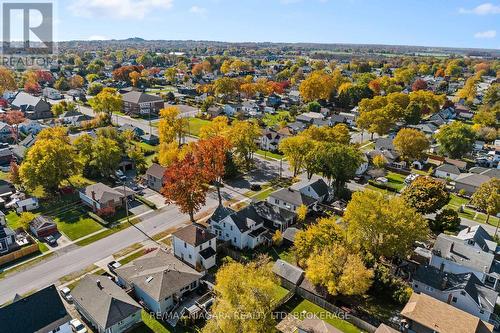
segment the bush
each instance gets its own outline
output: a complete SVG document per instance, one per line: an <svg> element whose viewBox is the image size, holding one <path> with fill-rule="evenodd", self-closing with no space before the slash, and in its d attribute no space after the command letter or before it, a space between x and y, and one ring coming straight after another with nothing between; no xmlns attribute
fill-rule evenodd
<svg viewBox="0 0 500 333"><path fill-rule="evenodd" d="M92 213L94 212L90 212L88 213L90 217L99 223L104 226L106 226L110 223L109 222L105 220L96 214Z"/></svg>
<svg viewBox="0 0 500 333"><path fill-rule="evenodd" d="M391 187L384 184L379 183L373 180L369 180L368 183L373 186L377 188L378 188L389 191L398 193L398 189L397 191L396 189Z"/></svg>
<svg viewBox="0 0 500 333"><path fill-rule="evenodd" d="M152 202L141 196L137 195L136 194L136 199L147 206L152 209L157 209L157 206Z"/></svg>
<svg viewBox="0 0 500 333"><path fill-rule="evenodd" d="M455 210L451 209L444 209L439 213L437 214L434 220L431 224L433 231L439 232L450 231L454 231L458 230L459 226L460 226L461 220L458 214Z"/></svg>

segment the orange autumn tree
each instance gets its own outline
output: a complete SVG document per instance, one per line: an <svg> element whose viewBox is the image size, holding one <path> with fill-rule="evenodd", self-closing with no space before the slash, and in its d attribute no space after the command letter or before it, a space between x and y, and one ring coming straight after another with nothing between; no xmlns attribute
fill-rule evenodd
<svg viewBox="0 0 500 333"><path fill-rule="evenodd" d="M195 152L195 158L200 164L201 168L201 172L206 182L213 183L216 188L220 205L222 205L222 198L220 190L222 179L225 173L225 165L227 153L230 150L231 146L230 142L225 138L220 136L216 136L211 138L198 141Z"/></svg>
<svg viewBox="0 0 500 333"><path fill-rule="evenodd" d="M199 162L195 157L193 153L189 153L181 160L175 162L166 169L164 176L164 184L161 193L166 199L167 203L173 203L178 206L181 212L189 214L191 222L195 222L194 216L195 212L199 211L206 201L206 195L209 188Z"/></svg>

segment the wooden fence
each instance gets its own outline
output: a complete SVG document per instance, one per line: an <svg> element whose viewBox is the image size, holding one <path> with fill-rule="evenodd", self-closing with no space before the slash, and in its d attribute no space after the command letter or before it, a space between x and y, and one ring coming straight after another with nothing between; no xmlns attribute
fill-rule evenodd
<svg viewBox="0 0 500 333"><path fill-rule="evenodd" d="M22 258L26 256L30 255L38 251L39 251L39 249L38 244L35 243L30 245L23 247L20 249L1 256L0 257L0 266L2 266L6 264Z"/></svg>

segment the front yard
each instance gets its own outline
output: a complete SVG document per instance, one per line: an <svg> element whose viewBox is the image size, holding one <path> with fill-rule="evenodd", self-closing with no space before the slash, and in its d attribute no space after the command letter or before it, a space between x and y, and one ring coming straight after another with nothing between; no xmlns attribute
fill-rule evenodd
<svg viewBox="0 0 500 333"><path fill-rule="evenodd" d="M460 217L475 221L481 223L486 223L487 215L476 211L470 208L464 207L469 203L469 199L461 197L455 194L451 194L450 201L446 207L454 210L459 211L460 207L464 206L463 212L459 212ZM497 226L499 222L498 218L494 216L490 216L488 224L495 226Z"/></svg>
<svg viewBox="0 0 500 333"><path fill-rule="evenodd" d="M211 123L211 121L198 118L188 118L188 134L194 136L199 136L201 127Z"/></svg>

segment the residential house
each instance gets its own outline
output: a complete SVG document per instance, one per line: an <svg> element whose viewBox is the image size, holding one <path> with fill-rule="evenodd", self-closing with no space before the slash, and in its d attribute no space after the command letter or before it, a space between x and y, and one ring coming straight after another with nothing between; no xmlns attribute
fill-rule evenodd
<svg viewBox="0 0 500 333"><path fill-rule="evenodd" d="M118 131L122 133L126 131L131 131L136 139L137 138L138 138L145 134L144 130L141 129L141 128L134 126L130 124L124 124L118 128Z"/></svg>
<svg viewBox="0 0 500 333"><path fill-rule="evenodd" d="M298 286L303 280L305 276L304 270L281 259L278 259L274 264L272 270L275 275L279 277L281 281L281 285L287 286Z"/></svg>
<svg viewBox="0 0 500 333"><path fill-rule="evenodd" d="M379 326L374 333L398 333L400 332L384 324L380 324Z"/></svg>
<svg viewBox="0 0 500 333"><path fill-rule="evenodd" d="M54 100L59 100L63 98L63 96L59 90L50 87L45 87L42 91L43 98L44 97Z"/></svg>
<svg viewBox="0 0 500 333"><path fill-rule="evenodd" d="M37 198L33 197L15 202L13 206L13 207L19 215L23 212L26 212L35 210L39 208L39 203Z"/></svg>
<svg viewBox="0 0 500 333"><path fill-rule="evenodd" d="M82 126L82 123L86 122L92 119L93 118L88 115L84 114L78 111L67 111L59 116L59 118L63 124L71 126L78 127Z"/></svg>
<svg viewBox="0 0 500 333"><path fill-rule="evenodd" d="M7 253L12 250L13 245L15 248L15 232L10 228L6 226L5 221L4 223L0 223L0 255Z"/></svg>
<svg viewBox="0 0 500 333"><path fill-rule="evenodd" d="M159 137L153 134L145 134L140 137L141 142L143 142L150 145L155 146L159 144Z"/></svg>
<svg viewBox="0 0 500 333"><path fill-rule="evenodd" d="M0 198L4 200L8 200L12 194L16 191L14 185L8 181L4 180L0 180Z"/></svg>
<svg viewBox="0 0 500 333"><path fill-rule="evenodd" d="M55 286L52 285L25 297L21 297L17 295L13 302L0 308L0 331L8 333L51 333L55 332L60 333L73 333L69 323L71 319L64 305Z"/></svg>
<svg viewBox="0 0 500 333"><path fill-rule="evenodd" d="M425 294L421 294L413 293L409 300L401 312L403 318L401 331L407 333L493 333L493 325L489 324L470 314Z"/></svg>
<svg viewBox="0 0 500 333"><path fill-rule="evenodd" d="M321 203L329 201L333 198L333 192L323 179L316 176L312 176L314 177L310 180L305 180L292 185L291 188L299 191L303 194L314 199L318 202Z"/></svg>
<svg viewBox="0 0 500 333"><path fill-rule="evenodd" d="M275 152L279 150L279 144L283 138L287 137L286 136L275 130L271 128L266 128L263 132L259 142L260 146L261 149L264 150L268 151Z"/></svg>
<svg viewBox="0 0 500 333"><path fill-rule="evenodd" d="M307 128L307 124L303 122L297 121L293 122L286 125L286 128L288 128L292 135L296 135L303 131Z"/></svg>
<svg viewBox="0 0 500 333"><path fill-rule="evenodd" d="M172 243L175 256L192 267L198 270L207 270L216 265L216 236L203 227L192 224L176 231L173 234L173 239Z"/></svg>
<svg viewBox="0 0 500 333"><path fill-rule="evenodd" d="M132 289L139 300L151 311L161 314L166 313L181 302L183 295L198 288L201 279L203 275L191 267L179 260L172 254L161 249L157 249L115 270L118 280L118 284L128 289Z"/></svg>
<svg viewBox="0 0 500 333"><path fill-rule="evenodd" d="M459 169L455 165L449 164L443 164L441 165L435 169L434 174L437 177L443 179L448 179L455 180L461 173Z"/></svg>
<svg viewBox="0 0 500 333"><path fill-rule="evenodd" d="M217 239L228 242L233 246L240 249L253 249L267 241L264 235L268 230L264 227L264 221L252 204L236 212L233 212L228 209L219 206L208 221L210 227L210 231L217 236Z"/></svg>
<svg viewBox="0 0 500 333"><path fill-rule="evenodd" d="M238 105L226 104L223 106L223 110L224 114L230 117L234 116L238 111L239 109Z"/></svg>
<svg viewBox="0 0 500 333"><path fill-rule="evenodd" d="M29 224L29 228L31 232L35 237L40 238L46 237L50 235L56 234L58 231L57 225L50 217L39 215L34 218Z"/></svg>
<svg viewBox="0 0 500 333"><path fill-rule="evenodd" d="M95 212L97 212L107 208L118 209L124 205L124 201L126 197L134 195L133 193L127 191L126 195L121 191L112 188L102 183L97 183L88 186L79 193L80 198L83 203L91 208Z"/></svg>
<svg viewBox="0 0 500 333"><path fill-rule="evenodd" d="M0 151L0 166L9 166L12 161L14 160L14 156L12 152L9 148L1 148Z"/></svg>
<svg viewBox="0 0 500 333"><path fill-rule="evenodd" d="M48 118L52 117L51 109L51 105L47 102L38 97L36 97L24 92L19 92L15 97L11 104L14 109L19 109L24 113L26 118L34 120L35 119L41 119Z"/></svg>
<svg viewBox="0 0 500 333"><path fill-rule="evenodd" d="M413 276L412 287L416 293L422 293L426 294L475 316L486 322L490 323L494 325L498 325L496 316L494 313L494 308L498 296L497 292L488 288L472 273L464 273L458 274L448 273L441 271L437 268L425 265L420 267Z"/></svg>
<svg viewBox="0 0 500 333"><path fill-rule="evenodd" d="M163 167L156 163L153 163L147 170L145 174L146 184L146 186L155 191L160 192L163 186L164 176L164 175L166 168Z"/></svg>
<svg viewBox="0 0 500 333"><path fill-rule="evenodd" d="M431 253L430 265L435 267L444 272L457 274L466 273L471 273L475 274L477 278L489 288L496 290L500 290L500 263L495 258L495 254L488 251L484 251L478 248L477 244L473 243L461 238L444 234L440 234L437 238Z"/></svg>
<svg viewBox="0 0 500 333"><path fill-rule="evenodd" d="M345 118L345 122L349 127L355 127L356 125L356 115L352 113L344 112L340 112L339 115Z"/></svg>
<svg viewBox="0 0 500 333"><path fill-rule="evenodd" d="M15 136L14 128L6 123L0 121L0 142L12 142Z"/></svg>
<svg viewBox="0 0 500 333"><path fill-rule="evenodd" d="M106 277L93 274L89 274L80 280L77 285L71 292L75 307L82 316L95 328L93 332L100 333L116 333L125 332L142 321L141 316L142 307L127 294L122 288Z"/></svg>
<svg viewBox="0 0 500 333"><path fill-rule="evenodd" d="M295 222L296 217L296 213L279 207L271 204L266 201L260 201L252 204L256 210L258 215L264 220L264 226L273 233L277 230L283 232L290 226Z"/></svg>
<svg viewBox="0 0 500 333"><path fill-rule="evenodd" d="M254 101L250 100L245 100L247 101L242 102L241 107L241 111L248 115L253 116L257 115L260 111L260 108L258 104Z"/></svg>
<svg viewBox="0 0 500 333"><path fill-rule="evenodd" d="M267 200L271 204L284 209L294 212L298 209L297 208L303 205L307 207L312 207L318 201L315 199L305 194L298 190L291 188L285 188L271 193Z"/></svg>
<svg viewBox="0 0 500 333"><path fill-rule="evenodd" d="M313 121L316 120L324 120L325 118L323 114L315 112L306 112L308 113L303 113L297 116L296 119L297 121L302 122L306 124L313 124Z"/></svg>
<svg viewBox="0 0 500 333"><path fill-rule="evenodd" d="M143 115L158 114L160 110L164 107L164 102L162 98L158 96L146 94L147 93L136 91L130 91L122 95L123 103L123 111L125 114L137 116L138 115Z"/></svg>
<svg viewBox="0 0 500 333"><path fill-rule="evenodd" d="M18 125L20 126L19 127L19 132L25 134L30 135L35 135L39 133L46 126L42 125L39 121L33 120L29 120L29 119Z"/></svg>
<svg viewBox="0 0 500 333"><path fill-rule="evenodd" d="M490 180L489 176L482 174L467 173L463 173L458 176L454 179L455 185L454 191L458 192L463 191L468 195L471 195L484 183Z"/></svg>
<svg viewBox="0 0 500 333"><path fill-rule="evenodd" d="M480 225L476 225L474 226L470 226L460 231L455 237L458 239L463 241L463 243L474 247L482 251L491 253L496 255L500 253L500 248L497 243L489 233Z"/></svg>

